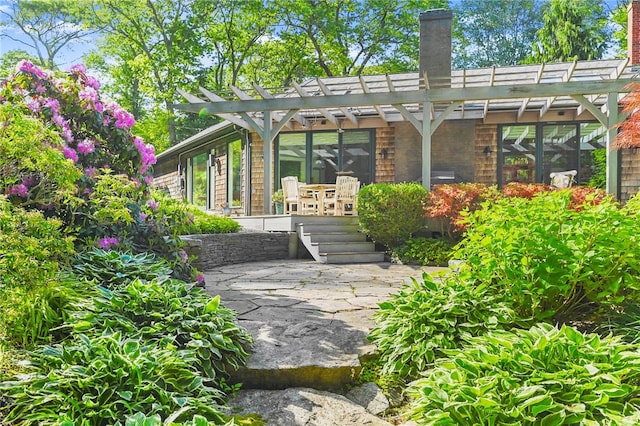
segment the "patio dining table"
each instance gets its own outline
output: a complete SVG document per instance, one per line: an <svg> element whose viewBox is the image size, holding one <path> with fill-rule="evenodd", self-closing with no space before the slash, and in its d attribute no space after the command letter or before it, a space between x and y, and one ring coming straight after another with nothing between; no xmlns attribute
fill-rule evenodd
<svg viewBox="0 0 640 426"><path fill-rule="evenodd" d="M313 196L318 202L318 215L325 215L325 209L324 204L328 194L335 192L336 188L336 184L304 184L299 186L299 191L303 192L307 192L313 195Z"/></svg>

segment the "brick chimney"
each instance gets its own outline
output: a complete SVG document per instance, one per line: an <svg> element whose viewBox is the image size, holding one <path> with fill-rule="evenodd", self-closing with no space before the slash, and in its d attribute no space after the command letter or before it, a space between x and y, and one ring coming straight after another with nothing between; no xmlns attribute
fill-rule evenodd
<svg viewBox="0 0 640 426"><path fill-rule="evenodd" d="M433 9L420 14L420 27L419 60L420 78L426 71L429 82L429 87L451 87L452 29L452 11L443 9Z"/></svg>
<svg viewBox="0 0 640 426"><path fill-rule="evenodd" d="M628 24L627 44L628 56L629 56L631 65L636 65L640 64L640 0L632 0L628 6L627 10Z"/></svg>

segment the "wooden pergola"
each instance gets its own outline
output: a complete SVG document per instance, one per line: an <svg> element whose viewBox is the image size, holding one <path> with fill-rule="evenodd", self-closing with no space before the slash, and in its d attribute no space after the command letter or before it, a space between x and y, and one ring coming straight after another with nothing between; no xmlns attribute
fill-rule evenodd
<svg viewBox="0 0 640 426"><path fill-rule="evenodd" d="M188 103L174 106L180 110L202 114L214 114L241 127L257 133L264 142L264 182L272 181L271 159L273 142L280 131L295 121L306 127L309 119L324 118L338 127L343 120L350 120L355 126L364 117L376 117L386 122L409 121L422 136L422 182L426 189L430 187L431 165L431 137L444 120L469 119L485 119L489 113L512 112L516 123L526 113L537 112L539 119L552 109L576 110L576 117L586 110L606 128L606 146L610 148L614 144L618 125L624 118L618 107L620 99L630 91L629 84L638 81L639 68L631 66L628 59L620 59L488 68L454 71L450 81L430 81L427 75L420 76L416 73L346 77L316 78L275 93L254 84L251 91L230 87L230 92L222 96L201 88L198 96L180 91ZM607 192L616 193L618 177L618 156L609 149L606 154ZM267 214L271 204L271 185L265 185L264 203ZM430 119L425 119L426 110Z"/></svg>

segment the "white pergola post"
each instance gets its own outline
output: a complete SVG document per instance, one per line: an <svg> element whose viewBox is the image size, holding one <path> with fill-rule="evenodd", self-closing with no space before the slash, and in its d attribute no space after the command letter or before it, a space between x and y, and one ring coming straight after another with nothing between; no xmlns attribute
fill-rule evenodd
<svg viewBox="0 0 640 426"><path fill-rule="evenodd" d="M606 138L606 191L611 194L615 195L619 200L620 196L620 189L618 184L619 180L619 150L613 149L617 136L618 112L618 93L609 93L607 100L608 123L607 127Z"/></svg>
<svg viewBox="0 0 640 426"><path fill-rule="evenodd" d="M422 185L428 190L430 190L431 184L430 180L431 176L431 119L430 114L432 103L427 101L423 103L422 108L423 112L422 127Z"/></svg>
<svg viewBox="0 0 640 426"><path fill-rule="evenodd" d="M271 156L273 141L271 129L271 110L264 110L264 117L263 139L264 147L263 151L264 177L264 200L263 213L267 215L271 214L272 194L272 160Z"/></svg>

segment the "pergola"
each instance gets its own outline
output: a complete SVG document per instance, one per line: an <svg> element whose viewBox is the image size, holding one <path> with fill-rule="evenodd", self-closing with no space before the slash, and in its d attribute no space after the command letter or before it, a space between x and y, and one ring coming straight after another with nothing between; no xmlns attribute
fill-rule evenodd
<svg viewBox="0 0 640 426"><path fill-rule="evenodd" d="M606 146L610 148L615 142L617 126L624 118L618 108L619 100L630 91L629 83L638 82L639 68L631 66L628 59L612 60L585 61L453 71L450 81L434 81L417 73L321 78L312 79L277 93L254 84L251 91L230 87L230 96L221 96L201 87L198 96L181 91L181 95L190 103L176 105L177 109L195 113L214 114L241 127L257 133L264 142L265 183L272 180L271 157L273 141L280 131L295 121L306 127L309 119L324 118L338 127L346 119L356 126L363 117L377 117L386 122L409 121L422 136L422 182L426 189L430 187L431 165L431 136L444 120L467 119L485 119L489 113L512 112L516 123L526 113L537 112L540 118L551 109L576 110L576 117L586 110L606 128ZM607 191L614 194L617 190L618 170L618 156L609 149L606 155ZM271 204L271 185L265 185L264 203L266 214ZM426 110L430 119L425 119Z"/></svg>

